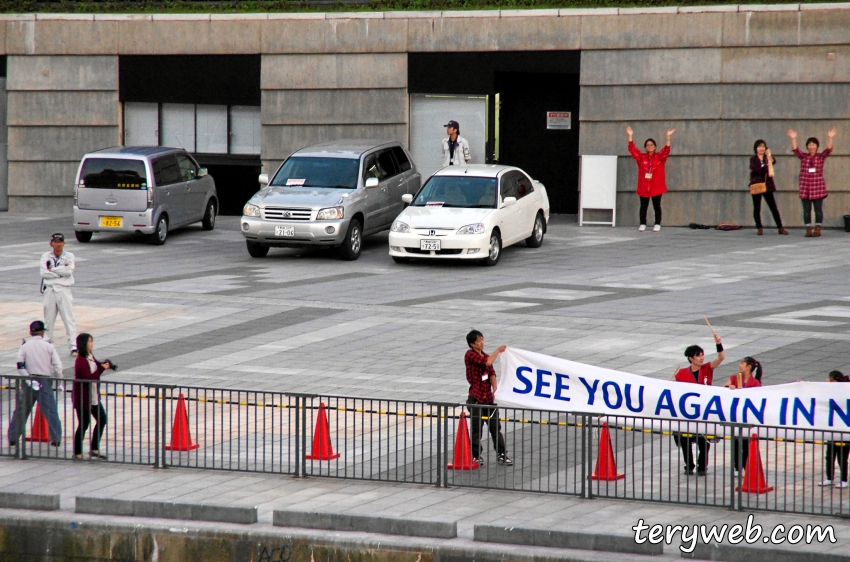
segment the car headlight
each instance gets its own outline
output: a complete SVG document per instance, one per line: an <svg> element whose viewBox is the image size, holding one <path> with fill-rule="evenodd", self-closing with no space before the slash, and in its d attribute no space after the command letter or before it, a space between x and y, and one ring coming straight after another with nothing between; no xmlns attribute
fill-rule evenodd
<svg viewBox="0 0 850 562"><path fill-rule="evenodd" d="M260 207L249 203L244 206L243 211L243 216L252 217L261 217L261 211Z"/></svg>
<svg viewBox="0 0 850 562"><path fill-rule="evenodd" d="M481 222L476 224L466 225L460 228L457 232L458 235L471 234L485 234L485 226Z"/></svg>
<svg viewBox="0 0 850 562"><path fill-rule="evenodd" d="M391 230L392 232L409 233L410 229L409 225L400 221L396 220L392 223Z"/></svg>
<svg viewBox="0 0 850 562"><path fill-rule="evenodd" d="M344 207L333 207L319 210L316 217L316 220L331 220L342 219L344 216Z"/></svg>

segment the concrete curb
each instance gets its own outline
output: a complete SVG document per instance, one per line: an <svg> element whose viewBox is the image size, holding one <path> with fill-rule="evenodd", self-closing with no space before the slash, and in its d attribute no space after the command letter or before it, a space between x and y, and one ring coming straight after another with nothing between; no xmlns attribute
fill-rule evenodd
<svg viewBox="0 0 850 562"><path fill-rule="evenodd" d="M252 524L258 521L257 507L240 507L228 506L135 500L124 500L108 498L90 497L76 497L75 512L99 515L112 515L157 518L219 522L243 524Z"/></svg>
<svg viewBox="0 0 850 562"><path fill-rule="evenodd" d="M698 543L692 553L682 553L681 558L686 559L707 560L729 562L751 562L755 561L774 562L850 562L850 555L808 552L793 552L793 551L721 544L712 544Z"/></svg>
<svg viewBox="0 0 850 562"><path fill-rule="evenodd" d="M474 541L531 546L537 546L579 550L587 550L648 555L663 555L663 544L650 544L648 540L641 544L636 544L632 536L535 529L485 525L474 525Z"/></svg>
<svg viewBox="0 0 850 562"><path fill-rule="evenodd" d="M280 527L292 527L339 531L348 531L448 539L457 537L457 522L434 521L363 515L345 514L318 511L274 510L273 515L273 525Z"/></svg>
<svg viewBox="0 0 850 562"><path fill-rule="evenodd" d="M46 511L55 511L60 509L60 496L57 494L40 494L9 492L0 492L0 508L20 509Z"/></svg>

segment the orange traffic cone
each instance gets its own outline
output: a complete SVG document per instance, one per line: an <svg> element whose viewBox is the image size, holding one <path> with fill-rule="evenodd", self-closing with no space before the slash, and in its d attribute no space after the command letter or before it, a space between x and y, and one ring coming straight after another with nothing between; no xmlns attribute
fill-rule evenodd
<svg viewBox="0 0 850 562"><path fill-rule="evenodd" d="M447 469L460 470L473 470L479 468L479 463L473 460L466 416L466 412L462 412L460 418L454 450L453 462L447 465Z"/></svg>
<svg viewBox="0 0 850 562"><path fill-rule="evenodd" d="M37 402L35 415L32 420L31 427L30 436L26 437L26 441L39 442L50 442L49 431L49 426L44 414L40 411L40 406Z"/></svg>
<svg viewBox="0 0 850 562"><path fill-rule="evenodd" d="M172 435L171 444L166 446L166 450L183 451L188 451L197 449L199 445L193 443L190 435L188 417L186 408L184 395L180 392L179 396L172 428Z"/></svg>
<svg viewBox="0 0 850 562"><path fill-rule="evenodd" d="M746 465L744 469L743 482L740 488L742 492L762 494L774 490L772 486L767 486L759 451L757 434L753 433L750 439L748 456ZM734 488L737 492L738 487Z"/></svg>
<svg viewBox="0 0 850 562"><path fill-rule="evenodd" d="M306 458L317 460L332 460L340 457L340 453L334 453L329 433L329 426L325 403L320 403L320 407L318 411L312 446L312 453L306 455Z"/></svg>
<svg viewBox="0 0 850 562"><path fill-rule="evenodd" d="M603 422L599 443L599 453L593 474L591 476L591 480L597 480L612 481L622 479L625 477L624 473L617 473L615 458L608 428L607 422Z"/></svg>

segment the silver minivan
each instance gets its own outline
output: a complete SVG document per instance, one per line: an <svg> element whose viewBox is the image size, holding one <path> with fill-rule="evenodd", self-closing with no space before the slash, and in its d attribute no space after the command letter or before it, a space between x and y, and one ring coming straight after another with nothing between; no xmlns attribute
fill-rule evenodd
<svg viewBox="0 0 850 562"><path fill-rule="evenodd" d="M213 230L218 206L217 194L214 180L185 150L165 147L114 147L86 154L80 163L75 184L73 218L76 237L79 242L89 242L94 232L134 232L149 235L151 242L157 245L165 244L168 231L200 221L204 230Z"/></svg>
<svg viewBox="0 0 850 562"><path fill-rule="evenodd" d="M416 194L421 184L421 177L404 144L395 141L355 140L340 140L317 144L297 151L285 160L271 178L264 174L260 176L260 183L266 185L248 201L243 210L241 229L250 255L257 258L266 256L270 247L291 247L320 246L336 248L343 259L356 260L360 255L363 237L389 229L394 219L404 209L403 194Z"/></svg>

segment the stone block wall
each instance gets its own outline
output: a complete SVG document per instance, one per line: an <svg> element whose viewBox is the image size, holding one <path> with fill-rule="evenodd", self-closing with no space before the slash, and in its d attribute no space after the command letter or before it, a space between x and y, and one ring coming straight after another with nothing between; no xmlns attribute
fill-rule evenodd
<svg viewBox="0 0 850 562"><path fill-rule="evenodd" d="M120 144L119 133L118 71L116 56L14 56L7 57L8 182L9 210L15 212L69 212L72 204L74 179L81 157L89 151Z"/></svg>

